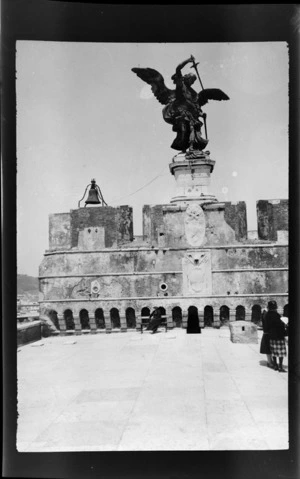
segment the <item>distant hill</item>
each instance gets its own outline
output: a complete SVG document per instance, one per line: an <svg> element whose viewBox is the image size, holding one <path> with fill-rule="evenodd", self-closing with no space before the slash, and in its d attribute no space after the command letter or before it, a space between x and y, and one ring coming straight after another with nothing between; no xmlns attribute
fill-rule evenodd
<svg viewBox="0 0 300 479"><path fill-rule="evenodd" d="M39 291L39 287L38 278L26 275L21 274L17 274L17 295L21 294L33 296L38 296Z"/></svg>

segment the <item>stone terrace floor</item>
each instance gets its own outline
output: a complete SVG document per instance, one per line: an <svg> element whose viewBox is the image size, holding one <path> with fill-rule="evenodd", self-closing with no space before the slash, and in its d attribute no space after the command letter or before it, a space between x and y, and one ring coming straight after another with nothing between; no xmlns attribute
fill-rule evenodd
<svg viewBox="0 0 300 479"><path fill-rule="evenodd" d="M59 337L52 337L18 348L18 413L17 449L21 452L86 451L209 450L256 450L288 448L288 374L280 373L266 367L266 356L259 354L259 344L232 344L229 338L229 330L225 328L220 330L204 329L200 335L188 335L181 328L166 332L162 330L156 334L135 332Z"/></svg>

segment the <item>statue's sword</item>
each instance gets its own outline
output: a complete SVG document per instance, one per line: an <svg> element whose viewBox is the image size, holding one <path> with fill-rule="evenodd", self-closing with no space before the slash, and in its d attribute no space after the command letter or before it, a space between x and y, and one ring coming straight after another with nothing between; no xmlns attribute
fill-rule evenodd
<svg viewBox="0 0 300 479"><path fill-rule="evenodd" d="M198 61L196 64L195 60L195 56L194 58L192 54L191 57L191 59L193 63L194 64L190 67L194 69L195 69L197 76L201 86L202 90L204 90L204 87L200 77L200 75L198 71L197 66L199 63ZM205 116L204 119L204 123L206 139L208 139L207 131L206 118Z"/></svg>

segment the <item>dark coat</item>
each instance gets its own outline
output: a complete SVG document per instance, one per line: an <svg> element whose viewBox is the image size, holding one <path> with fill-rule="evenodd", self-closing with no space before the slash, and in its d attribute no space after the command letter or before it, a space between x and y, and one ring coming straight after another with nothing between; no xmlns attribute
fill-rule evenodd
<svg viewBox="0 0 300 479"><path fill-rule="evenodd" d="M158 309L157 309L153 311L150 316L149 319L150 320L148 325L147 330L156 330L160 325L162 321L161 315L161 311Z"/></svg>
<svg viewBox="0 0 300 479"><path fill-rule="evenodd" d="M281 319L281 318L277 311L273 310L266 312L266 314L263 323L263 328L264 332L268 333L271 340L281 340L285 338L285 325Z"/></svg>

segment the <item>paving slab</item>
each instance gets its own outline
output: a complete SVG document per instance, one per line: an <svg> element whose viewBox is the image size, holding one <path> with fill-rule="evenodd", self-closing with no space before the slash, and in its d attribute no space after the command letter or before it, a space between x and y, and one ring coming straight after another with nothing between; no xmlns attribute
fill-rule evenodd
<svg viewBox="0 0 300 479"><path fill-rule="evenodd" d="M52 337L18 348L18 410L17 449L21 452L87 451L213 450L245 450L288 449L288 375L277 372L266 367L266 358L259 353L260 344L235 344L230 341L230 334L227 328L216 329L204 328L202 334L188 335L182 328L153 335L147 332L143 334L134 331L121 334L101 334L76 336L76 338Z"/></svg>

